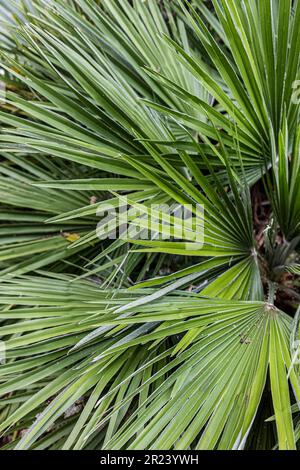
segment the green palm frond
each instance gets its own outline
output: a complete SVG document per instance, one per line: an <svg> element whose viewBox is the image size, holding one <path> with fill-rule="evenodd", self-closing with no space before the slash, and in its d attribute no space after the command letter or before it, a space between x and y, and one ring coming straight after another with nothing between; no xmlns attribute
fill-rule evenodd
<svg viewBox="0 0 300 470"><path fill-rule="evenodd" d="M19 319L16 323L2 326L1 334L11 338L6 341L9 364L1 368L2 381L1 394L34 386L37 390L31 398L15 409L1 425L2 430L20 420L26 422L27 416L51 398L51 405L45 408L17 446L21 449L30 446L85 393L91 394L80 414L71 435L66 437L65 448L84 446L99 428L107 430L102 435L105 448L121 448L129 442L129 448L185 448L193 443L203 428L195 448L229 448L243 446L258 405L270 367L271 388L281 448L295 448L290 408L290 401L286 372L290 366L289 336L292 326L291 318L271 305L261 302L248 302L200 297L190 294L167 297L147 305L137 303L143 298L144 292L106 291L84 281L71 283L66 276L31 278L29 277L3 284L1 291L2 306L15 304L18 308L3 311L2 318ZM133 400L140 400L140 406L123 426L120 418ZM136 300L136 306L131 306L129 315L119 315L120 305L126 305L132 295ZM292 370L290 378L297 397L300 392L296 372ZM125 360L127 365L107 389L106 373L112 380ZM175 340L179 333L185 334L179 343ZM21 336L15 334L22 331L27 333ZM13 378L18 370L18 379ZM146 383L141 379L147 375ZM82 428L83 421L88 424Z"/></svg>
<svg viewBox="0 0 300 470"><path fill-rule="evenodd" d="M299 368L300 236L300 147L298 83L300 79L300 2L291 0L160 0L28 0L9 4L0 25L2 78L6 88L0 95L0 205L0 337L5 345L6 362L0 366L0 445L5 449L114 449L181 450L270 448L293 450L299 448L300 372ZM182 231L182 219L176 209L190 207L191 224ZM106 214L123 207L116 225ZM0 0L0 14L8 3ZM149 216L155 221L149 231Z"/></svg>

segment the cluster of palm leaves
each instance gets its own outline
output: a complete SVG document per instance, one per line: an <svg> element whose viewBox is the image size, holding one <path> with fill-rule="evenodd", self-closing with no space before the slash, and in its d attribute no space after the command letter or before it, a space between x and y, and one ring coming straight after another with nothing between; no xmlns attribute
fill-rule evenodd
<svg viewBox="0 0 300 470"><path fill-rule="evenodd" d="M3 449L296 449L300 442L299 300L300 296L300 95L297 88L300 78L300 0L27 0L23 2L1 2L1 66L6 87L0 98L1 148L0 185L0 333L6 356L0 368L0 429ZM128 220L143 231L152 204L204 205L204 240L198 245L196 228L178 237L176 215L159 224L148 241L126 237L111 239L98 237L107 204L116 208L126 195ZM258 234L254 192L260 192L267 215ZM173 239L165 240L165 229L172 229Z"/></svg>

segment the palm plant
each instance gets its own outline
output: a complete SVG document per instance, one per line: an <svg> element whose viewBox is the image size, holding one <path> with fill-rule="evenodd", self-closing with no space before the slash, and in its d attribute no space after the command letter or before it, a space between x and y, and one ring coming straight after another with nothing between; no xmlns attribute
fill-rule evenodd
<svg viewBox="0 0 300 470"><path fill-rule="evenodd" d="M5 449L227 449L262 448L296 449L300 438L299 314L300 164L299 100L295 99L295 85L300 78L300 2L289 0L138 1L112 0L33 0L19 6L5 22L1 60L7 90L0 114L1 177L0 277L1 337L5 342L6 362L0 368L0 425ZM195 226L179 240L163 240L167 230L179 239L176 215L157 225L151 240L137 240L129 233L117 240L100 239L96 226L108 203L115 207L126 198L128 219L141 231L153 204L204 205L204 240L199 245ZM255 189L263 195L269 212L258 231L255 209Z"/></svg>

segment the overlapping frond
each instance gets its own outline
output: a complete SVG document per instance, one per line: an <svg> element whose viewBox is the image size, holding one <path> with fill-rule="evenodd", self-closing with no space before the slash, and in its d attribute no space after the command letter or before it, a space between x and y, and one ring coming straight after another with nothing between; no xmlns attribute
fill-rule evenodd
<svg viewBox="0 0 300 470"><path fill-rule="evenodd" d="M261 446L295 449L299 440L300 377L299 373L300 149L298 84L300 79L300 2L290 0L134 1L116 0L29 0L12 4L0 24L1 64L6 89L0 95L0 204L0 336L6 347L6 363L0 366L0 428L7 449L239 449ZM252 188L261 178L268 217L259 225ZM176 210L168 214L159 208L189 206L195 218L185 231ZM116 227L105 218L108 210L124 209ZM120 237L102 237L121 228L125 220L129 225ZM156 220L149 232L149 215Z"/></svg>

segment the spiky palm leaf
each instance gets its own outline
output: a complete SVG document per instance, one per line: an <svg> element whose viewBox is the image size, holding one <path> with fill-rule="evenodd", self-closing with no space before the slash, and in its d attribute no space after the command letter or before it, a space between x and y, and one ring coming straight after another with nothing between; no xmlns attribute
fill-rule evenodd
<svg viewBox="0 0 300 470"><path fill-rule="evenodd" d="M0 111L2 159L0 190L4 222L1 228L1 334L6 343L7 361L0 369L2 432L9 436L14 429L14 438L6 448L96 449L222 449L243 448L250 442L253 423L259 427L266 416L258 410L263 398L272 402L279 449L295 449L299 438L300 375L298 361L299 305L299 163L300 159L299 106L293 98L293 84L299 77L300 44L299 37L300 3L289 0L212 0L213 12L200 0L192 2L104 0L100 5L90 0L34 0L28 9L18 11L26 24L13 23L14 49L10 44L1 56L7 84L15 83L6 93L6 106ZM133 224L143 231L152 203L204 204L204 240L197 244L197 232L192 229L179 241L161 239L166 231L181 239L176 216L157 226L152 241L133 240L129 229L126 240L99 240L96 225L107 203L117 206L126 196L131 206L127 215ZM250 186L263 176L273 215L265 232L263 248L255 240ZM182 257L170 274L157 276L166 258ZM293 299L287 308L281 301L282 291ZM183 289L195 285L192 293ZM284 278L288 271L293 283Z"/></svg>

